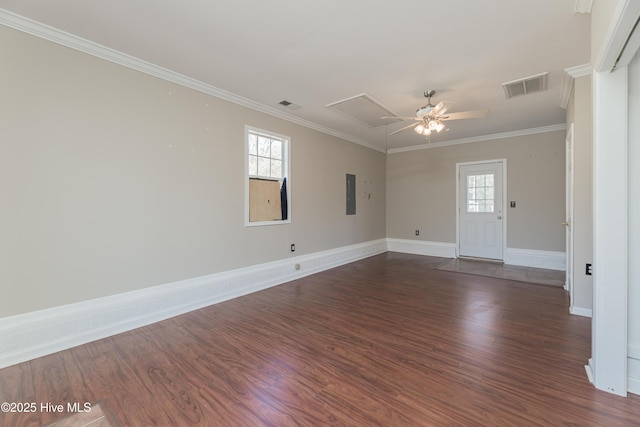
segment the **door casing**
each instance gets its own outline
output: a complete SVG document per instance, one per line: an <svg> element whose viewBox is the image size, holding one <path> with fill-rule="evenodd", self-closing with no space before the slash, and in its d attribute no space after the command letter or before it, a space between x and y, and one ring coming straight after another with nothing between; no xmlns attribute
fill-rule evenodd
<svg viewBox="0 0 640 427"><path fill-rule="evenodd" d="M502 230L502 245L503 261L504 259L506 250L507 234L507 211L506 207L507 199L507 158L502 159L497 159L477 161L456 163L456 247L456 257L460 257L460 214L461 210L460 201L460 168L463 166L479 165L491 163L502 163L502 204L501 208L502 212L502 218L501 222Z"/></svg>

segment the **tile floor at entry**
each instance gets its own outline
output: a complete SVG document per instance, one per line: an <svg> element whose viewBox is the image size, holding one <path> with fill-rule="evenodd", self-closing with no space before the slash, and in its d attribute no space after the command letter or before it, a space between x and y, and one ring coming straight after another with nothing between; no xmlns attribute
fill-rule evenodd
<svg viewBox="0 0 640 427"><path fill-rule="evenodd" d="M565 282L565 271L527 267L508 265L502 263L479 260L475 260L458 258L448 260L436 268L442 270L500 278L538 284L563 287Z"/></svg>

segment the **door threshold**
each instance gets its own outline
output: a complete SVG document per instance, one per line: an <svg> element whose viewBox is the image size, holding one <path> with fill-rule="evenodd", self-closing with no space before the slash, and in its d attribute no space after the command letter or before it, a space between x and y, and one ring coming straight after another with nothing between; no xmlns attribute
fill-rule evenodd
<svg viewBox="0 0 640 427"><path fill-rule="evenodd" d="M464 256L458 255L458 259L464 260L475 261L486 262L498 264L504 264L504 261L500 259L483 258L479 257Z"/></svg>

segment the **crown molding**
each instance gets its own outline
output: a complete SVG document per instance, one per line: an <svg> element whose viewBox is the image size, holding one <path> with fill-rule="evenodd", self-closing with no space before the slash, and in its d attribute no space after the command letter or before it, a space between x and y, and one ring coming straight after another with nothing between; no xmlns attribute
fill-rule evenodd
<svg viewBox="0 0 640 427"><path fill-rule="evenodd" d="M200 81L121 52L25 17L0 8L0 24L38 37L46 40L120 65L221 99L322 133L329 135L384 153L383 149L353 136L287 113Z"/></svg>
<svg viewBox="0 0 640 427"><path fill-rule="evenodd" d="M566 130L566 124L562 123L559 124L508 132L506 132L458 139L433 143L424 144L408 147L397 148L388 150L389 154L420 150L441 147L477 142L486 141L509 138L536 134Z"/></svg>
<svg viewBox="0 0 640 427"><path fill-rule="evenodd" d="M592 74L592 69L593 71L591 64L583 64L581 65L568 68L564 69L565 73L574 78L576 78Z"/></svg>
<svg viewBox="0 0 640 427"><path fill-rule="evenodd" d="M561 92L559 100L559 105L562 109L566 109L568 105L574 79L588 75L592 74L592 68L590 64L585 64L577 66L568 68L564 70L563 78L561 84Z"/></svg>
<svg viewBox="0 0 640 427"><path fill-rule="evenodd" d="M565 110L567 109L573 87L574 78L568 74L564 72L561 83L560 94L558 104L561 108Z"/></svg>
<svg viewBox="0 0 640 427"><path fill-rule="evenodd" d="M591 13L593 2L593 0L576 0L575 3L575 7L574 9L575 13L584 13L588 14Z"/></svg>

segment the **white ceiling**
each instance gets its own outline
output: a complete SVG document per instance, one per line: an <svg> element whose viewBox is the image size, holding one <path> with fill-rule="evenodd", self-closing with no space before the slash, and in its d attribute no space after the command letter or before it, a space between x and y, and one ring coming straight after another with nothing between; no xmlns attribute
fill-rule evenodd
<svg viewBox="0 0 640 427"><path fill-rule="evenodd" d="M160 66L218 88L346 135L348 139L381 149L395 149L426 144L425 139L410 130L388 137L385 127L372 128L324 106L364 92L401 116L413 116L416 109L426 104L423 91L435 88L434 104L444 99L455 103L450 112L489 108L488 118L448 122L449 132L432 137L433 143L558 125L565 122L565 113L559 104L565 69L589 63L590 57L590 15L575 13L575 0L487 0L483 1L351 0L344 1L278 0L211 1L129 0L92 1L84 0L0 0L0 8ZM548 71L548 90L506 100L501 83L537 74ZM301 106L296 110L289 110L277 104L284 99ZM387 127L389 133L405 125L398 122Z"/></svg>

